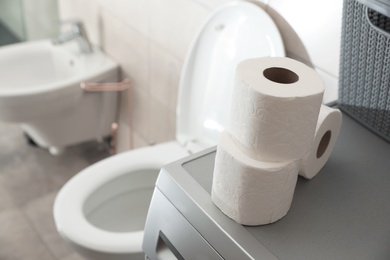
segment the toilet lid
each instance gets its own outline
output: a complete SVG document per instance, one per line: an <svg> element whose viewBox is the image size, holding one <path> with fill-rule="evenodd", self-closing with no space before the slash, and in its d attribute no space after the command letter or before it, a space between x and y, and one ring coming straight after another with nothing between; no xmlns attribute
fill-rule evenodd
<svg viewBox="0 0 390 260"><path fill-rule="evenodd" d="M191 45L185 61L180 81L177 111L177 140L183 144L193 141L205 147L214 145L217 143L220 132L228 126L229 120L231 97L234 84L235 70L238 63L245 59L266 56L285 56L283 43L278 29L268 14L259 7L252 3L240 1L227 4L215 11L206 22Z"/></svg>

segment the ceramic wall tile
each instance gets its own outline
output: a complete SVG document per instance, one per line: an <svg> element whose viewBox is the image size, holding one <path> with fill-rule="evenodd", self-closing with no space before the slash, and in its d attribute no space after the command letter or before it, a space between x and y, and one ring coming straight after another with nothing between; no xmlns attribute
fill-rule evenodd
<svg viewBox="0 0 390 260"><path fill-rule="evenodd" d="M113 1L109 0L97 0L99 4L105 11L110 12L113 16L118 17L124 22L138 30L145 35L148 35L149 10L149 4L150 0L117 0Z"/></svg>
<svg viewBox="0 0 390 260"><path fill-rule="evenodd" d="M101 44L101 34L100 36L101 28L101 16L99 7L96 0L58 0L59 8L59 16L61 21L74 20L74 19L81 20L84 24L88 36L90 41L94 44L100 46ZM69 27L63 25L60 31L65 32Z"/></svg>
<svg viewBox="0 0 390 260"><path fill-rule="evenodd" d="M176 110L178 91L180 78L183 62L174 56L167 52L156 44L152 42L150 44L149 75L151 96L158 101L172 112Z"/></svg>
<svg viewBox="0 0 390 260"><path fill-rule="evenodd" d="M135 132L133 132L132 137L132 149L134 149L150 145L150 144L154 144L152 142L148 143L144 138L140 136Z"/></svg>
<svg viewBox="0 0 390 260"><path fill-rule="evenodd" d="M338 73L341 33L342 1L337 0L325 1L295 0L297 1L281 0L270 0L268 9L270 14L277 24L283 36L284 43L288 53L292 53L330 74L337 77Z"/></svg>
<svg viewBox="0 0 390 260"><path fill-rule="evenodd" d="M151 100L151 138L155 143L159 143L175 139L175 121L173 120L174 116L171 115L175 113L170 110L153 97Z"/></svg>
<svg viewBox="0 0 390 260"><path fill-rule="evenodd" d="M130 97L129 101L130 121L130 125L133 135L137 134L138 137L144 140L145 143L151 143L152 141L150 135L150 103L152 102L150 98L150 93L138 88L133 88Z"/></svg>
<svg viewBox="0 0 390 260"><path fill-rule="evenodd" d="M122 78L126 77L130 78L132 88L141 88L146 89L148 84L148 39L141 33L130 26L128 26L119 19L118 19L107 12L103 12L103 20L102 33L104 36L104 40L103 44L104 50L109 56L118 62L121 67L122 73Z"/></svg>
<svg viewBox="0 0 390 260"><path fill-rule="evenodd" d="M12 32L18 38L22 40L25 40L25 30L24 32L25 23L23 15L23 1L6 0L2 0L1 2L0 0L0 15L2 24Z"/></svg>
<svg viewBox="0 0 390 260"><path fill-rule="evenodd" d="M47 38L51 38L55 37L58 33L59 29L58 4L56 0L23 0L23 6L25 14L24 16L25 22L25 28L28 40L33 40Z"/></svg>
<svg viewBox="0 0 390 260"><path fill-rule="evenodd" d="M184 59L190 44L196 33L210 13L210 10L194 1L172 0L150 0L150 24L149 37L156 42L161 45L167 50L180 59Z"/></svg>
<svg viewBox="0 0 390 260"><path fill-rule="evenodd" d="M128 92L127 99L122 95L119 111L125 115L120 115L122 122L125 122L127 116L131 128L146 139L148 138L149 126L149 114L148 105L149 100L148 55L148 39L142 33L113 16L108 12L103 12L103 20L104 48L107 54L120 64L123 78L129 78L132 86ZM122 123L119 127L123 125Z"/></svg>

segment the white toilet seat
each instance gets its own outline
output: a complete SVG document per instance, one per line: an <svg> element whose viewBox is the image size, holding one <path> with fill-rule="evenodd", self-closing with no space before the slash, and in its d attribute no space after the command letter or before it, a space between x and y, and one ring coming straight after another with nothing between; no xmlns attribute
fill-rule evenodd
<svg viewBox="0 0 390 260"><path fill-rule="evenodd" d="M118 233L106 231L93 226L86 218L83 211L84 204L88 197L93 192L99 187L111 180L119 176L144 169L154 169L159 170L163 165L188 155L189 153L180 145L175 141L149 147L132 150L106 159L91 166L82 171L65 184L57 196L54 206L54 215L59 233L64 237L88 249L106 252L125 253L140 252L142 244L143 231ZM138 182L133 186L140 187L140 183ZM144 183L148 181L143 178Z"/></svg>

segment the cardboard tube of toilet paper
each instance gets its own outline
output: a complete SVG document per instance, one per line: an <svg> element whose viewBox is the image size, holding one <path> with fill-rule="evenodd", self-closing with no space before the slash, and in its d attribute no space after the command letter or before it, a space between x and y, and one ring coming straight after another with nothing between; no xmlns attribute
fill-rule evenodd
<svg viewBox="0 0 390 260"><path fill-rule="evenodd" d="M311 179L318 173L328 160L334 147L339 134L342 121L342 115L340 110L332 108L322 105L320 111L317 124L313 143L310 151L302 160L299 174L307 179Z"/></svg>
<svg viewBox="0 0 390 260"><path fill-rule="evenodd" d="M214 204L224 213L239 224L248 225L257 225L268 224L276 221L285 216L289 209L292 201L298 174L299 166L298 161L276 162L264 162L255 160L247 156L236 146L227 131L221 134L217 148L211 193Z"/></svg>
<svg viewBox="0 0 390 260"><path fill-rule="evenodd" d="M237 67L236 78L231 109L229 131L248 156L255 159L267 161L281 161L299 159L306 155L311 147L313 139L324 90L323 81L315 71L304 64L289 58L279 57L265 57L242 61Z"/></svg>

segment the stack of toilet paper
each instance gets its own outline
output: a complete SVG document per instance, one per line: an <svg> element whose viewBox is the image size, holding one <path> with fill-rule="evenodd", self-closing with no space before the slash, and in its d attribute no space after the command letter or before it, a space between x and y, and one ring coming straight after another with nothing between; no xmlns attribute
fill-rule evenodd
<svg viewBox="0 0 390 260"><path fill-rule="evenodd" d="M324 89L323 82L316 72L304 64L289 58L275 57L265 57L243 61L237 67L229 127L221 136L217 148L212 187L212 200L225 214L240 224L249 225L258 225L272 223L285 216L291 205L298 174L308 179L314 177L327 161L333 148L338 135L341 124L341 114L339 110L321 105Z"/></svg>

